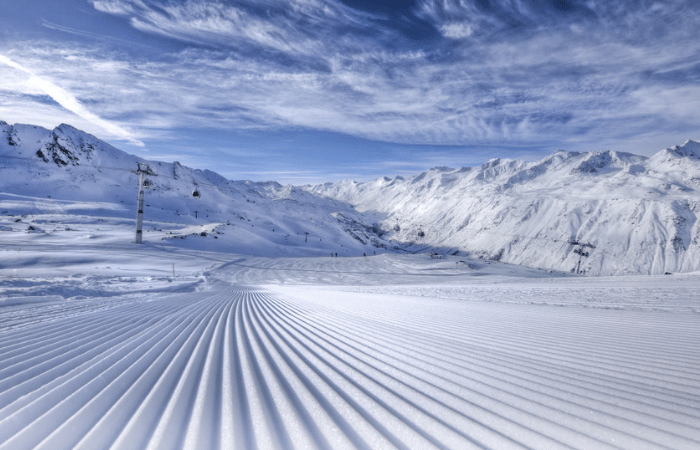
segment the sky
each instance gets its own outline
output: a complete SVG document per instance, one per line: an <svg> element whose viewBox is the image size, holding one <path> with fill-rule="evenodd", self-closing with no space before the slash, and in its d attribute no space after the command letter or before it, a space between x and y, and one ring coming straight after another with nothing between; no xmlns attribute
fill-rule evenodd
<svg viewBox="0 0 700 450"><path fill-rule="evenodd" d="M297 184L415 174L435 166L474 166L496 157L536 160L561 149L576 151L620 150L648 156L663 148L700 138L700 3L695 0L383 0L0 0L0 120L53 127L66 122L128 152L153 160L178 161L190 167L213 170L231 179L269 180Z"/></svg>

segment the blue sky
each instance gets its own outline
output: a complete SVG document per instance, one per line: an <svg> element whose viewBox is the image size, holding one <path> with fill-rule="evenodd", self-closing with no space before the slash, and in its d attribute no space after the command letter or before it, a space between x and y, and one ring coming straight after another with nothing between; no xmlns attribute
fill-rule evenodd
<svg viewBox="0 0 700 450"><path fill-rule="evenodd" d="M476 165L496 156L534 160L560 149L587 151L612 149L646 155L690 139L700 139L700 1L507 0L236 0L0 0L0 119L12 123L32 123L51 128L61 123L70 123L126 151L153 159L179 161L189 166L213 170L233 179L276 180L285 183L314 183L349 178L364 180L384 175L413 174L432 167Z"/></svg>

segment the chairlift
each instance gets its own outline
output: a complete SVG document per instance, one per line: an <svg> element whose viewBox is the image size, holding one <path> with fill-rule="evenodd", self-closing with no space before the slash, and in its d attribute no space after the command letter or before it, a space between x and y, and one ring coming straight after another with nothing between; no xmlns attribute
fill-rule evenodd
<svg viewBox="0 0 700 450"><path fill-rule="evenodd" d="M196 189L192 192L192 197L197 198L201 198L200 192Z"/></svg>
<svg viewBox="0 0 700 450"><path fill-rule="evenodd" d="M149 189L153 187L154 185L154 183L149 179L145 179L143 183L143 187L146 189Z"/></svg>

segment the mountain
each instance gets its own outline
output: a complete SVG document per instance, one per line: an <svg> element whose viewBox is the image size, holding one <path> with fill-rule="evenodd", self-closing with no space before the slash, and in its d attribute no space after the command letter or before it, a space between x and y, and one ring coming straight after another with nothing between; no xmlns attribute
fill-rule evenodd
<svg viewBox="0 0 700 450"><path fill-rule="evenodd" d="M634 273L657 274L700 270L700 227L697 219L700 209L700 142L688 141L682 145L663 150L650 158L612 151L583 153L559 151L537 162L502 159L493 159L479 167L455 169L440 167L406 179L386 177L364 183L345 181L305 187L309 192L352 204L360 212L383 216L380 225L387 233L385 237L413 249L438 248L445 252L471 253L483 258L536 267L599 275Z"/></svg>
<svg viewBox="0 0 700 450"><path fill-rule="evenodd" d="M64 124L50 130L30 125L11 125L0 121L0 192L53 201L34 201L36 211L50 211L62 200L78 202L58 209L68 214L95 214L123 218L124 228L133 226L138 180L134 171L139 163L146 164L158 175L149 178L144 219L154 229L166 223L184 227L161 238L165 243L260 255L328 255L356 256L386 249L462 254L528 266L596 275L700 271L700 143L692 141L663 150L649 158L615 151L579 152L559 151L537 162L495 158L480 166L454 169L441 166L411 177L385 177L368 182L343 181L313 186L283 186L274 182L231 181L211 171L192 169L180 164L145 160L117 149L91 135ZM192 240L203 233L217 234L217 240Z"/></svg>
<svg viewBox="0 0 700 450"><path fill-rule="evenodd" d="M144 228L162 229L164 224L178 224L183 230L174 231L162 239L168 244L259 255L327 255L332 252L344 256L356 256L373 252L392 245L373 232L370 215L361 215L348 204L313 194L305 190L272 182L231 181L211 171L191 169L178 163L150 161L126 153L65 123L51 130L31 125L10 125L0 120L0 190L2 194L34 199L33 210L20 212L30 214L49 213L55 210L74 215L97 215L127 219L123 223L125 229L133 228L139 178L134 172L140 163L148 165L156 176L147 177L152 187L145 194ZM20 211L4 207L3 214L12 214ZM201 239L202 233L211 235Z"/></svg>

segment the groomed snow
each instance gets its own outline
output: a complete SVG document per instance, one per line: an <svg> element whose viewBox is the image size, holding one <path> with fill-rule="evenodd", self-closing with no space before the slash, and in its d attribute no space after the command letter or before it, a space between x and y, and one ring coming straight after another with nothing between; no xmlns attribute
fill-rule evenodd
<svg viewBox="0 0 700 450"><path fill-rule="evenodd" d="M51 236L14 232L2 233L0 280L0 449L41 449L394 448L548 448L699 449L700 443L700 321L700 274L590 278L466 258L391 254L351 258L309 257L303 258L255 257L164 245L157 238L140 247L128 242L132 234L102 234L96 229L110 226L108 217L84 219L79 233L97 236L60 243L60 232ZM52 215L56 229L79 228Z"/></svg>

